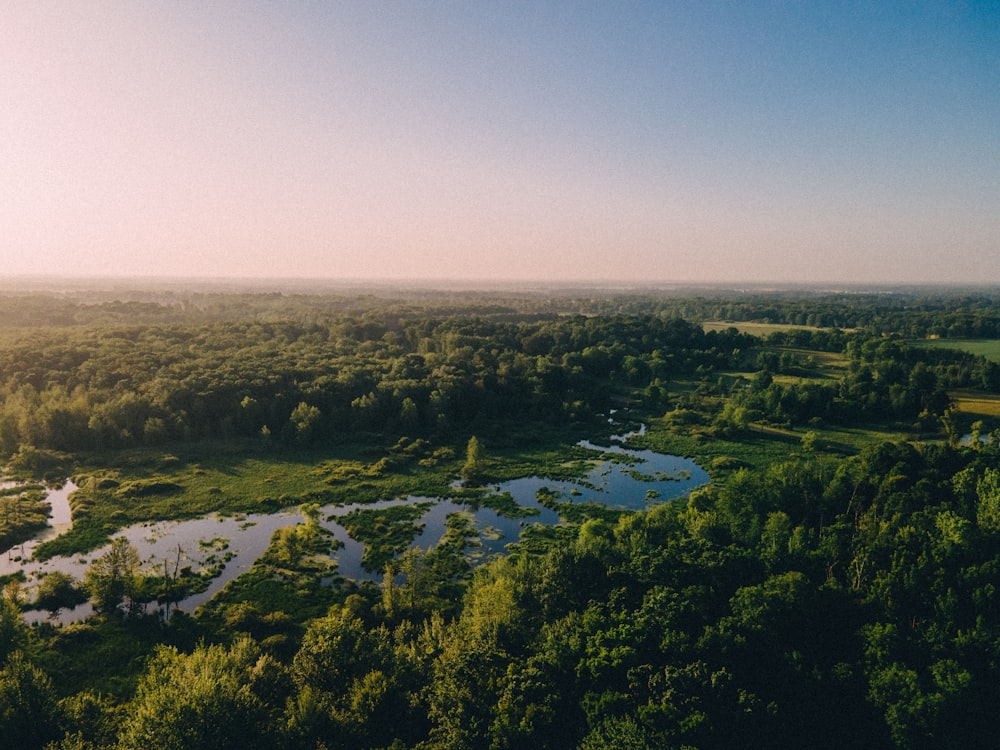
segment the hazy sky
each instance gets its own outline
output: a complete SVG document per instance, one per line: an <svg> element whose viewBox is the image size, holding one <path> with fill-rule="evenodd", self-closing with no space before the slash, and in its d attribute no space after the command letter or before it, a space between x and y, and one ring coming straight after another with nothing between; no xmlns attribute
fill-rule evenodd
<svg viewBox="0 0 1000 750"><path fill-rule="evenodd" d="M1000 282L1000 5L996 2L750 2L588 2L386 1L332 2L9 0L0 6L0 276L24 274L498 280Z"/></svg>

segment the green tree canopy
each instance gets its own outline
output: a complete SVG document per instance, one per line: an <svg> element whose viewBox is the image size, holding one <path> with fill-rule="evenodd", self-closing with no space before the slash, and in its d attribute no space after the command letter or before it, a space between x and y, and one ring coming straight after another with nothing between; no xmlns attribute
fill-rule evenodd
<svg viewBox="0 0 1000 750"><path fill-rule="evenodd" d="M231 647L202 645L189 655L179 653L175 648L163 646L158 648L141 681L121 731L119 746L122 750L147 750L154 747L164 750L188 750L192 748L211 750L268 750L280 745L279 717L291 688L287 675L275 660L263 654L255 643L245 637Z"/></svg>
<svg viewBox="0 0 1000 750"><path fill-rule="evenodd" d="M84 577L84 586L90 595L95 610L101 613L108 614L122 610L129 615L136 613L140 605L138 594L141 581L139 571L140 560L138 550L124 537L118 537L113 540L109 551L91 563Z"/></svg>
<svg viewBox="0 0 1000 750"><path fill-rule="evenodd" d="M473 485L477 484L482 480L483 464L483 452L479 441L475 435L472 435L467 443L466 456L466 461L462 468L462 476L463 480L466 484Z"/></svg>

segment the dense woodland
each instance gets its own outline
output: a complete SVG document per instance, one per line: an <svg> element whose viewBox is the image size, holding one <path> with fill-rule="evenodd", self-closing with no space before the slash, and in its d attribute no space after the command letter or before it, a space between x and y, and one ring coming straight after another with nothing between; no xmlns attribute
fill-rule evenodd
<svg viewBox="0 0 1000 750"><path fill-rule="evenodd" d="M122 537L78 580L50 573L37 586L11 575L0 599L0 734L6 746L22 748L698 748L761 747L971 748L996 746L991 719L1000 702L1000 435L1000 413L968 404L1000 393L1000 360L970 352L960 339L1000 339L1000 296L985 290L616 292L595 290L472 293L394 290L285 293L160 289L0 293L0 454L13 475L35 482L75 479L74 528L47 553L84 553L107 541L128 521L238 508L224 497L184 495L175 477L193 456L219 454L300 465L331 478L324 487L267 498L273 507L302 505L304 522L277 532L263 558L197 614L146 614L144 602L178 600L189 580L146 569ZM382 586L331 578L328 539L314 521L320 504L439 487L555 470L531 463L539 456L572 455L575 440L607 432L611 409L649 427L634 445L697 457L713 479L688 497L633 514L599 507L560 507L564 523L531 529L507 555L473 566L460 517L434 550L390 553ZM43 486L0 494L0 541L7 549L44 526ZM97 613L83 623L26 625L23 609L57 610L89 598Z"/></svg>

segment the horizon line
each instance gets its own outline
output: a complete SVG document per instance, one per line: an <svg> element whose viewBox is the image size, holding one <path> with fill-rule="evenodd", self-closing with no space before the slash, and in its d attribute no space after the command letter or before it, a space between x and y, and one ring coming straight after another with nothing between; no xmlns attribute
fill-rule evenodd
<svg viewBox="0 0 1000 750"><path fill-rule="evenodd" d="M520 289L556 288L651 290L686 288L741 289L786 291L800 289L833 291L843 289L1000 289L1000 281L903 281L887 280L691 280L567 279L537 278L533 279L456 277L340 277L205 275L167 275L145 274L123 275L82 275L51 273L0 273L0 286L11 284L79 284L89 286L105 284L118 287L136 284L144 287L160 285L173 286L180 284L252 287L268 286L410 288L428 289L441 288L475 291L485 289Z"/></svg>

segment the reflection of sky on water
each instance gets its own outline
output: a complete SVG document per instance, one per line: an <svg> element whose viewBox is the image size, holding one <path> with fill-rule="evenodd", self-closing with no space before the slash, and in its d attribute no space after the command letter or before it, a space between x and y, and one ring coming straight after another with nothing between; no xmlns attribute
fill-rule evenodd
<svg viewBox="0 0 1000 750"><path fill-rule="evenodd" d="M450 500L411 496L403 499L321 508L321 525L329 530L342 545L334 554L340 575L357 580L381 581L382 571L365 571L360 564L364 545L350 537L336 519L355 509L378 509L400 504L433 503L416 523L421 529L412 544L425 550L437 544L445 533L447 516L457 512L467 513L480 533L479 546L470 548L470 556L481 557L503 553L508 544L518 541L523 527L536 523L551 525L559 523L558 513L539 504L536 492L545 487L562 502L595 502L626 510L640 510L649 506L651 495L659 501L680 497L709 480L707 473L689 459L643 451L628 450L618 445L603 447L583 441L578 445L595 451L594 469L580 480L552 480L535 476L516 479L492 487L498 493L509 493L518 505L540 511L535 515L509 519L488 508L463 505ZM297 509L273 514L252 514L224 517L213 515L198 519L137 524L117 532L138 548L145 566L156 569L167 563L172 571L180 546L181 564L198 569L213 555L218 560L229 554L222 575L212 580L209 588L180 602L179 609L190 612L213 598L228 582L249 569L267 548L275 531L303 520ZM31 581L56 569L81 579L91 561L106 552L107 547L73 557L59 557L40 563L28 559L37 542L30 542L1 556L0 575L22 569ZM75 488L71 484L49 495L54 507L53 521L69 514L68 494ZM88 603L59 616L65 622L81 619L92 613ZM29 613L29 620L45 620L47 613ZM614 455L629 459L625 462L613 460ZM49 529L47 538L54 536L58 529Z"/></svg>
<svg viewBox="0 0 1000 750"><path fill-rule="evenodd" d="M39 544L46 540L51 539L68 530L72 525L69 495L78 488L71 482L66 482L61 488L47 488L45 500L50 504L49 526L38 534L34 538L14 547L0 555L0 575L16 572L20 568L19 559L28 559ZM12 482L2 482L0 487L9 488L17 485Z"/></svg>

